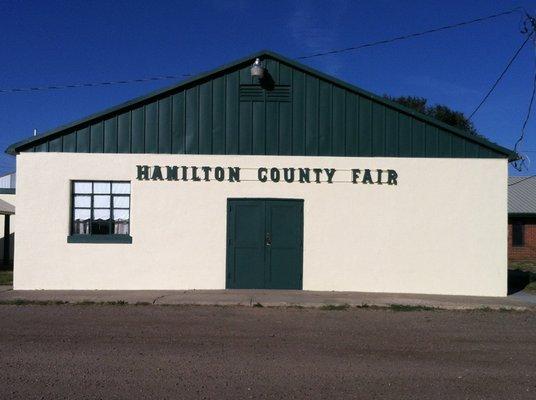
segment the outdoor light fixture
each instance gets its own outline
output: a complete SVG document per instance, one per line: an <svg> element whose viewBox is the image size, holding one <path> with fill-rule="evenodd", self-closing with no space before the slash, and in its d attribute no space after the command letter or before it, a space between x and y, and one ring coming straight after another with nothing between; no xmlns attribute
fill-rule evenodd
<svg viewBox="0 0 536 400"><path fill-rule="evenodd" d="M257 58L256 59L252 66L250 70L252 78L253 77L255 77L261 79L264 77L265 70L261 63L261 59Z"/></svg>

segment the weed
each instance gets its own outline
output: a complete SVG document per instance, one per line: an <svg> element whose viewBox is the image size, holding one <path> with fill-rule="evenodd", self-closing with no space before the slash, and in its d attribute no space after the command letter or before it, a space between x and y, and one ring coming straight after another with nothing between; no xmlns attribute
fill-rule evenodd
<svg viewBox="0 0 536 400"><path fill-rule="evenodd" d="M118 306L128 305L129 303L123 300L118 300L120 301L108 301L100 303L96 303L98 304L103 305L120 305Z"/></svg>
<svg viewBox="0 0 536 400"><path fill-rule="evenodd" d="M347 305L346 303L344 304L326 304L321 306L320 309L322 310L337 311L341 311L346 310L350 307L348 303Z"/></svg>
<svg viewBox="0 0 536 400"><path fill-rule="evenodd" d="M13 271L0 271L0 285L12 285L13 283Z"/></svg>
<svg viewBox="0 0 536 400"><path fill-rule="evenodd" d="M0 303L2 305L15 305L19 306L34 305L60 305L67 304L67 302L58 300L30 300L18 299L14 299L12 300L1 300Z"/></svg>
<svg viewBox="0 0 536 400"><path fill-rule="evenodd" d="M433 307L428 306L414 305L392 304L390 304L389 307L392 311L402 312L421 311L435 311L438 309Z"/></svg>

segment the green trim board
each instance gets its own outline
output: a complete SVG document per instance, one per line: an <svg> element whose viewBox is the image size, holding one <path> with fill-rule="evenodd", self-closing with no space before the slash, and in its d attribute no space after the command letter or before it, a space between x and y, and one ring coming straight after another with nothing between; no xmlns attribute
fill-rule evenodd
<svg viewBox="0 0 536 400"><path fill-rule="evenodd" d="M12 194L12 195L16 194L16 189L14 188L0 188L0 194Z"/></svg>
<svg viewBox="0 0 536 400"><path fill-rule="evenodd" d="M89 116L83 119L9 146L6 152L13 155L22 152L141 153L183 154L288 155L376 157L506 158L513 160L518 158L517 154L486 139L455 128L270 51L261 51L180 83ZM273 85L260 85L248 72L255 57L262 59Z"/></svg>
<svg viewBox="0 0 536 400"><path fill-rule="evenodd" d="M128 244L132 244L132 237L129 235L112 234L108 235L88 235L83 234L79 235L70 235L66 238L68 243L91 243L96 244L100 243L104 244L107 243Z"/></svg>

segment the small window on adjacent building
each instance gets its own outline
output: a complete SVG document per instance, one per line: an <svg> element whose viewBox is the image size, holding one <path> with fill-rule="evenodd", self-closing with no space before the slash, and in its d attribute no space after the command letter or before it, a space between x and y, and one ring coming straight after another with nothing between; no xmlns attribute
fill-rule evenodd
<svg viewBox="0 0 536 400"><path fill-rule="evenodd" d="M524 238L525 226L523 222L521 221L514 221L512 224L512 245L517 247L521 247L524 246Z"/></svg>
<svg viewBox="0 0 536 400"><path fill-rule="evenodd" d="M71 235L84 235L93 236L106 235L110 236L115 235L130 235L130 182L102 181L72 181L72 210Z"/></svg>

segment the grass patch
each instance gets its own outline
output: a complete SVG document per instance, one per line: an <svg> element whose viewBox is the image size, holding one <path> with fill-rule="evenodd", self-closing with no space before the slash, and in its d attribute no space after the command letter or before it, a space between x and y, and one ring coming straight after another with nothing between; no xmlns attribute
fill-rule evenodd
<svg viewBox="0 0 536 400"><path fill-rule="evenodd" d="M97 304L96 302L87 300L83 300L78 302L72 303L73 305L84 306L89 306Z"/></svg>
<svg viewBox="0 0 536 400"><path fill-rule="evenodd" d="M59 305L68 304L68 302L57 300L42 300L44 301L36 300L12 299L14 300L4 300L0 301L0 305L15 305L19 306L32 305Z"/></svg>
<svg viewBox="0 0 536 400"><path fill-rule="evenodd" d="M15 305L19 306L34 305L62 305L85 306L104 306L102 305L118 306L129 305L129 303L125 301L112 301L98 302L90 301L86 300L77 302L73 302L57 300L34 300L16 299L11 300L0 300L0 305ZM148 305L151 303L136 303L136 305Z"/></svg>
<svg viewBox="0 0 536 400"><path fill-rule="evenodd" d="M123 300L117 301L107 301L97 302L88 300L84 300L82 301L70 303L73 305L86 306L97 305L101 306L105 305L116 306L121 306L128 305L129 303Z"/></svg>
<svg viewBox="0 0 536 400"><path fill-rule="evenodd" d="M528 284L525 288L525 290L529 291L536 292L536 278L535 280Z"/></svg>
<svg viewBox="0 0 536 400"><path fill-rule="evenodd" d="M121 300L117 301L109 301L101 303L99 304L104 305L108 305L121 306L128 305L129 303L125 301Z"/></svg>
<svg viewBox="0 0 536 400"><path fill-rule="evenodd" d="M391 304L389 307L390 310L398 312L402 312L423 311L435 311L438 309L436 308L427 306L415 305L392 304Z"/></svg>
<svg viewBox="0 0 536 400"><path fill-rule="evenodd" d="M13 271L0 271L0 285L12 285L13 283Z"/></svg>
<svg viewBox="0 0 536 400"><path fill-rule="evenodd" d="M536 263L528 261L513 261L509 263L508 268L511 270L516 270L530 272L534 274L536 274Z"/></svg>
<svg viewBox="0 0 536 400"><path fill-rule="evenodd" d="M342 311L346 310L350 307L349 304L325 304L320 307L321 310L332 311Z"/></svg>
<svg viewBox="0 0 536 400"><path fill-rule="evenodd" d="M517 308L507 307L503 307L495 308L487 306L483 306L473 310L468 310L470 311L491 312L522 312L527 310Z"/></svg>

